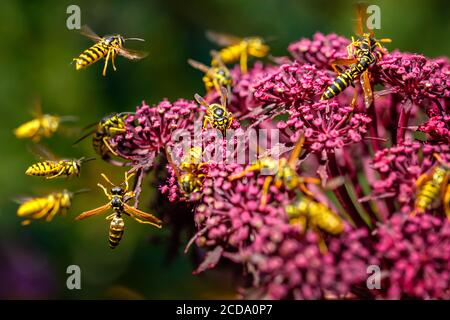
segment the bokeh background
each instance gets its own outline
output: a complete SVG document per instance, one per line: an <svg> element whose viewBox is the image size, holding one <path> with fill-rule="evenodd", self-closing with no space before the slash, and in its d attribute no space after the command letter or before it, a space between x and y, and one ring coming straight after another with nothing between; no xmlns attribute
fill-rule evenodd
<svg viewBox="0 0 450 320"><path fill-rule="evenodd" d="M46 182L42 179L24 176L24 170L35 158L27 149L27 142L14 139L13 128L30 119L33 100L39 96L45 113L79 116L79 121L71 126L83 127L114 111L132 111L143 100L152 104L162 99L191 98L195 92L204 92L200 73L185 63L189 57L208 63L208 51L214 47L203 35L207 29L239 35L258 35L277 38L272 44L272 55L285 55L287 44L302 37L310 37L316 31L337 33L348 36L352 34L352 1L231 0L179 1L172 0L134 1L23 1L1 0L0 5L0 76L0 298L83 299L121 298L198 299L235 298L233 275L221 268L196 277L191 274L194 267L189 256L180 253L171 263L167 263L164 239L170 235L170 229L160 231L128 221L125 237L120 246L112 252L107 245L107 225L101 216L77 223L72 218L79 213L105 203L105 197L96 186L100 172L105 172L119 182L124 171L97 160L86 165L79 179ZM369 1L381 7L382 37L392 37L393 43L387 48L420 53L433 57L450 54L450 26L448 1ZM80 5L82 24L87 24L99 34L121 33L127 36L146 38L146 43L129 43L133 48L149 50L150 56L141 62L131 62L121 58L117 59L118 72L109 71L106 78L101 77L101 63L76 73L70 60L91 44L89 40L66 28L66 8L72 4ZM15 213L17 205L11 200L22 195L42 195L66 187L73 190L89 187L93 192L77 197L68 216L55 218L52 223L36 222L23 228ZM56 154L67 157L94 155L89 138L74 149L71 144L77 137L69 133L54 136L45 142ZM66 268L73 264L80 265L82 272L82 290L67 290L66 285ZM156 191L146 183L141 208L159 214L161 208L147 206ZM150 240L156 234L163 236L156 242Z"/></svg>

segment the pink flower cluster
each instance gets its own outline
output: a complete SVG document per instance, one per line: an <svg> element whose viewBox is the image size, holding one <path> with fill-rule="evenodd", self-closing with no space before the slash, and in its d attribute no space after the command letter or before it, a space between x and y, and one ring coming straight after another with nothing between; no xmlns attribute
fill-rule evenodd
<svg viewBox="0 0 450 320"><path fill-rule="evenodd" d="M256 62L242 75L239 64L231 68L233 84L227 109L234 114L236 135L213 139L201 127L205 108L187 100L163 101L151 107L145 104L137 108L136 113L127 117L126 132L117 135L110 143L121 157L131 160L134 165L149 168L158 154L168 162L166 151L176 147L176 131L182 129L194 140L199 140L203 151L209 153L211 149L225 150L228 144L236 145L246 129L276 129L280 135L278 156L289 158L293 146L301 136L305 139L297 162L292 160L282 173L267 185L267 177L257 170L235 179L228 178L245 169L250 163L233 163L235 154L224 153L226 161L205 160L200 172L201 176L198 192L189 196L180 191L180 175L171 164L163 163L165 181L160 186L161 195L176 203L188 202L193 211L188 219L195 231L188 247L194 244L203 252L204 261L196 268L195 274L214 267L224 258L240 265L250 274L254 284L244 289L245 297L280 299L335 299L394 298L449 299L450 223L445 218L441 194L448 185L448 179L439 185L433 204L414 217L417 196L423 189L417 182L420 176L430 179L434 169L440 166L445 169L450 162L450 65L447 58L430 59L422 55L397 51L386 53L369 68L374 103L368 108L364 103L364 91L357 76L352 88L346 88L335 98L321 100L322 94L337 76L331 67L333 60L347 57L350 40L334 34L326 35L318 33L311 39L302 39L289 45L288 50L293 59L281 58L270 64ZM331 235L317 227L317 222L328 223L326 217L311 206L305 209L305 219L311 219L305 231L291 221L284 210L301 196L326 204L344 221L345 231L336 235ZM377 265L382 271L381 290L367 287L367 267ZM322 179L320 183L308 183L293 190L286 187L296 176ZM210 103L219 101L219 94L212 91L205 98ZM261 147L256 145L246 145L241 151L245 153ZM265 189L269 191L266 206L260 202ZM333 186L326 176L342 181ZM187 149L174 151L181 157Z"/></svg>

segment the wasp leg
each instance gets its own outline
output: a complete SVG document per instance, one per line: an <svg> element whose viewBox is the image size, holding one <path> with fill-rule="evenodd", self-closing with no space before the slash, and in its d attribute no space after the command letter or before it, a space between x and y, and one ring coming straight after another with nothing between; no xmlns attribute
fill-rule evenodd
<svg viewBox="0 0 450 320"><path fill-rule="evenodd" d="M268 193L270 185L273 179L273 176L269 176L265 179L262 192L261 203L261 207L263 208L266 206L267 202Z"/></svg>
<svg viewBox="0 0 450 320"><path fill-rule="evenodd" d="M213 80L213 85L215 89L220 96L222 96L222 92L221 91L220 86L217 80Z"/></svg>
<svg viewBox="0 0 450 320"><path fill-rule="evenodd" d="M211 122L209 116L205 115L204 117L203 126L204 130L206 128L208 123L211 125Z"/></svg>
<svg viewBox="0 0 450 320"><path fill-rule="evenodd" d="M128 171L125 172L125 178L124 176L125 182L125 191L128 191L129 187L128 181L134 176L134 173L130 174L131 175L128 175Z"/></svg>
<svg viewBox="0 0 450 320"><path fill-rule="evenodd" d="M47 216L46 221L48 222L52 221L54 217L55 217L58 212L60 208L60 202L58 201L56 201L55 205L52 209Z"/></svg>
<svg viewBox="0 0 450 320"><path fill-rule="evenodd" d="M111 50L109 50L105 59L105 62L102 74L104 76L106 76L106 73L109 59L110 59L111 54Z"/></svg>
<svg viewBox="0 0 450 320"><path fill-rule="evenodd" d="M46 179L48 180L56 178L60 176L64 173L65 169L63 167L58 173L52 176L47 177Z"/></svg>
<svg viewBox="0 0 450 320"><path fill-rule="evenodd" d="M108 140L107 142L108 138L109 137L104 137L102 140L105 145L108 149L113 155L118 156L118 154L113 150L109 144Z"/></svg>
<svg viewBox="0 0 450 320"><path fill-rule="evenodd" d="M228 180L231 181L242 178L243 177L248 173L251 172L259 171L261 169L260 166L256 164L252 164L240 172L236 174L232 175L228 177Z"/></svg>
<svg viewBox="0 0 450 320"><path fill-rule="evenodd" d="M111 60L114 72L115 71L117 70L115 65L115 61L116 55L115 51L112 51L111 56Z"/></svg>
<svg viewBox="0 0 450 320"><path fill-rule="evenodd" d="M110 198L110 196L107 189L101 184L99 182L97 185L102 189L107 197Z"/></svg>
<svg viewBox="0 0 450 320"><path fill-rule="evenodd" d="M116 214L115 212L111 214L106 217L105 220L112 220Z"/></svg>

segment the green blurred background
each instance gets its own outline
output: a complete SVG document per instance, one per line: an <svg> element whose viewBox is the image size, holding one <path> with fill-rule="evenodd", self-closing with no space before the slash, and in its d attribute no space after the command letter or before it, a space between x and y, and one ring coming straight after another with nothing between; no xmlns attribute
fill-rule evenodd
<svg viewBox="0 0 450 320"><path fill-rule="evenodd" d="M272 44L272 55L285 55L287 44L302 37L310 37L317 31L352 35L352 1L236 0L182 1L20 1L2 0L0 4L0 31L2 46L0 53L1 140L0 191L0 298L77 298L90 299L113 298L159 298L163 299L234 298L233 277L224 270L210 271L204 275L192 276L193 266L190 259L181 253L170 265L164 262L166 247L149 242L149 236L156 233L169 234L170 230L156 231L149 227L128 221L124 240L114 252L107 246L107 225L102 217L75 223L72 218L78 213L99 206L105 202L104 196L96 186L100 172L108 173L116 182L122 179L123 170L98 161L85 165L80 179L45 182L41 179L24 175L24 170L35 158L27 149L27 142L16 140L12 133L15 127L30 119L33 99L40 96L44 112L62 115L77 115L80 119L76 125L82 127L113 111L131 111L143 100L152 104L162 99L191 98L195 92L204 92L200 73L185 63L189 57L208 63L208 53L212 46L204 37L205 30L209 29L239 35L258 35L277 38ZM393 43L387 48L420 53L433 57L450 54L450 29L448 1L416 1L370 1L381 6L382 37L392 37ZM140 62L130 62L123 58L117 60L118 73L109 69L107 77L101 77L102 62L76 73L70 60L92 43L66 27L66 9L71 3L81 6L81 24L87 24L100 35L115 33L147 39L145 43L129 43L132 48L149 50L149 57ZM89 186L93 191L76 198L68 217L57 217L52 223L36 222L23 228L15 214L17 205L11 199L21 195L41 195L65 187L74 190ZM57 135L45 142L58 155L69 157L93 155L89 138L76 148L70 147L76 136ZM82 272L82 290L67 290L66 285L66 268L73 264L80 265ZM159 209L146 207L153 192L147 186L143 194L142 209L157 213Z"/></svg>

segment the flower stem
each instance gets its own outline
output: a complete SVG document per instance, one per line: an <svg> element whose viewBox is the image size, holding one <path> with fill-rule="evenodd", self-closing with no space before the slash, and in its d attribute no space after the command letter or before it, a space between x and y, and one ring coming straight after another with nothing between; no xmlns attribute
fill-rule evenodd
<svg viewBox="0 0 450 320"><path fill-rule="evenodd" d="M343 184L333 190L338 200L346 212L351 218L357 227L366 226L366 222L362 218L358 211L347 190ZM338 166L336 159L335 154L328 154L328 167L329 173L331 177L338 177L343 176Z"/></svg>
<svg viewBox="0 0 450 320"><path fill-rule="evenodd" d="M397 127L398 129L396 138L397 144L400 144L404 142L404 141L406 130L411 112L411 104L412 103L408 102L401 106L400 114Z"/></svg>

